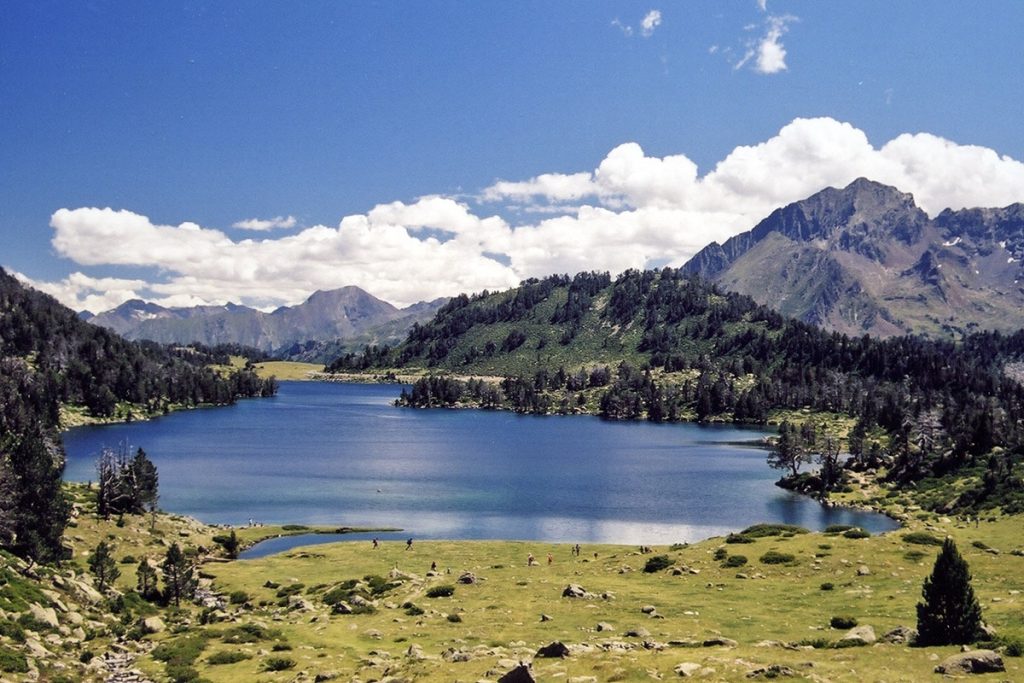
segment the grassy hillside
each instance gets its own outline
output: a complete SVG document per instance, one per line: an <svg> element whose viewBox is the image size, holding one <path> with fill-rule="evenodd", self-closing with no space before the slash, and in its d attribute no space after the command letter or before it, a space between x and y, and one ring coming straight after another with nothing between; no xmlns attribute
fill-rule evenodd
<svg viewBox="0 0 1024 683"><path fill-rule="evenodd" d="M803 533L798 529L751 530L739 544L723 538L641 552L637 547L583 545L577 558L569 545L534 542L416 540L409 551L403 542L385 542L375 551L367 541L312 546L257 560L226 562L218 558L214 538L228 531L176 516L126 516L123 522L95 518L91 494L79 485L70 490L77 514L65 537L75 552L60 568L29 568L7 555L0 556L0 609L0 678L27 681L35 670L48 681L101 681L123 660L152 680L289 681L297 679L454 681L495 680L522 661L531 662L536 680L641 681L678 678L675 668L684 662L699 665L706 680L762 680L790 671L794 679L845 681L913 681L930 679L937 662L960 649L956 646L918 648L884 642L860 647L836 647L848 629L831 627L833 617L854 618L880 636L899 626L915 626L915 606L938 549L930 544L950 534L969 563L985 621L997 631L997 640L984 645L1001 649L1007 670L993 680L1017 680L1024 676L1022 598L1024 582L1024 542L1019 533L1020 518L991 513L976 523L906 508L906 528L866 539L840 528L828 533ZM136 562L143 557L159 560L173 541L197 559L209 606L190 603L176 609L142 601L134 592ZM109 596L96 597L85 559L100 540L111 543L122 574ZM568 658L537 658L537 650L557 640L569 647ZM303 531L299 527L239 529L242 538ZM31 602L52 613L54 626L29 616ZM590 597L562 597L568 584L580 585ZM793 556L779 565L760 561L772 551ZM156 633L148 633L141 619L159 616ZM341 614L328 603L346 602L357 613ZM450 596L432 597L441 586L455 586ZM475 583L458 582L464 572L471 572ZM645 573L649 562L665 568Z"/></svg>

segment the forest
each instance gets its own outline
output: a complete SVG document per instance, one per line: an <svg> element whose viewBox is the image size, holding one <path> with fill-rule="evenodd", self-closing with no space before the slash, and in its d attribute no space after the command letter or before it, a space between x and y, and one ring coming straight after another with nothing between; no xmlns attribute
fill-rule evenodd
<svg viewBox="0 0 1024 683"><path fill-rule="evenodd" d="M70 511L61 491L64 457L59 434L62 406L83 406L89 415L99 418L121 417L126 419L165 412L175 406L233 403L237 398L274 395L276 381L260 379L250 368L221 373L209 366L227 361L227 354L238 349L212 349L198 346L176 347L126 341L110 331L86 323L51 297L27 288L0 268L0 546L21 556L43 561L61 558L61 537Z"/></svg>

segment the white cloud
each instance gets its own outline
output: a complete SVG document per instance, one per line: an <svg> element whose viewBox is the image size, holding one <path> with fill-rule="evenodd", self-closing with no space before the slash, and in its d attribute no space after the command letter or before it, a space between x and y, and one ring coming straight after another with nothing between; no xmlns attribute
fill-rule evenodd
<svg viewBox="0 0 1024 683"><path fill-rule="evenodd" d="M768 30L757 46L757 56L755 67L758 72L765 74L774 74L787 69L785 61L786 51L781 42L782 35L787 31L786 23L792 18L784 17L768 17Z"/></svg>
<svg viewBox="0 0 1024 683"><path fill-rule="evenodd" d="M526 277L594 269L612 271L683 263L711 240L721 241L751 228L774 209L806 197L827 186L843 187L861 175L913 193L919 205L933 216L946 207L1001 206L1024 200L1024 164L987 148L958 144L927 133L904 134L876 148L861 129L830 118L796 119L763 143L736 148L704 175L686 155L649 156L632 141L615 147L591 171L540 174L523 181L500 180L482 191L476 205L441 195L379 205L364 213L345 216L336 227L317 225L286 236L236 240L217 230L187 222L174 226L156 224L132 211L94 208L60 209L51 218L55 251L80 265L150 267L161 274L157 281L94 278L78 272L59 282L34 284L77 309L103 310L137 296L172 306L233 301L261 307L299 303L312 291L353 284L399 305L464 292L510 287ZM524 212L514 224L491 213L493 207L508 213Z"/></svg>
<svg viewBox="0 0 1024 683"><path fill-rule="evenodd" d="M287 229L295 227L297 223L297 219L290 215L286 217L282 216L278 216L271 219L263 219L253 218L240 221L233 224L232 227L240 229L256 231L267 231L280 228Z"/></svg>
<svg viewBox="0 0 1024 683"><path fill-rule="evenodd" d="M645 15L641 21L641 32L644 37L649 37L653 34L655 30L662 22L662 16L660 10L652 9Z"/></svg>
<svg viewBox="0 0 1024 683"><path fill-rule="evenodd" d="M767 0L757 0L757 3L759 8L762 12L766 12L767 10Z"/></svg>
<svg viewBox="0 0 1024 683"><path fill-rule="evenodd" d="M632 36L633 32L632 26L622 23L618 18L612 19L611 25L621 30L623 34L627 37Z"/></svg>

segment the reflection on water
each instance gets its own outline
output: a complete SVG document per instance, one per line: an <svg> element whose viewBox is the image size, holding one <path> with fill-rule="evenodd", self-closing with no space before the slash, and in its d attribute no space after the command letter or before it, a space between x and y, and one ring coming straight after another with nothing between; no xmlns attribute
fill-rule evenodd
<svg viewBox="0 0 1024 683"><path fill-rule="evenodd" d="M175 413L151 422L73 429L65 435L69 480L95 480L95 461L101 446L122 443L144 447L159 469L162 508L217 523L244 524L251 518L261 522L400 527L418 538L509 538L567 542L660 543L692 541L770 520L817 528L838 523L855 524L876 532L895 527L891 520L871 513L827 508L773 486L777 473L766 467L764 451L751 447L765 432L728 425L709 426L608 422L589 417L538 417L470 410L407 410L391 406L399 387L285 382L276 398L244 401L233 407Z"/></svg>

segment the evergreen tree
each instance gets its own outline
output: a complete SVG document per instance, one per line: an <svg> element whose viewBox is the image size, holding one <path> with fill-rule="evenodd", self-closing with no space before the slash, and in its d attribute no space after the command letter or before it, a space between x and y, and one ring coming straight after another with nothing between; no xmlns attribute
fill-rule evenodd
<svg viewBox="0 0 1024 683"><path fill-rule="evenodd" d="M102 592L120 576L120 572L115 561L110 548L105 541L100 541L91 555L88 560L88 566L91 572L96 578L98 590Z"/></svg>
<svg viewBox="0 0 1024 683"><path fill-rule="evenodd" d="M234 529L232 529L229 535L222 543L222 544L229 559L237 559L240 548L240 542Z"/></svg>
<svg viewBox="0 0 1024 683"><path fill-rule="evenodd" d="M151 564L147 558L142 558L139 563L136 570L137 578L136 590L143 599L152 600L159 596L159 592L157 585L157 575L156 568Z"/></svg>
<svg viewBox="0 0 1024 683"><path fill-rule="evenodd" d="M963 644L973 642L979 634L981 625L981 609L970 583L971 577L966 562L959 553L952 539L947 538L937 559L931 576L925 579L922 592L923 602L917 604L918 626L918 645L932 645Z"/></svg>
<svg viewBox="0 0 1024 683"><path fill-rule="evenodd" d="M174 543L168 550L162 565L164 582L164 598L176 606L180 606L181 598L188 599L194 594L197 583L194 573L194 569L191 563L186 557L178 545Z"/></svg>
<svg viewBox="0 0 1024 683"><path fill-rule="evenodd" d="M148 510L155 509L158 497L158 476L156 467L148 458L144 450L139 447L130 465L131 478L132 484L131 511L140 514Z"/></svg>

